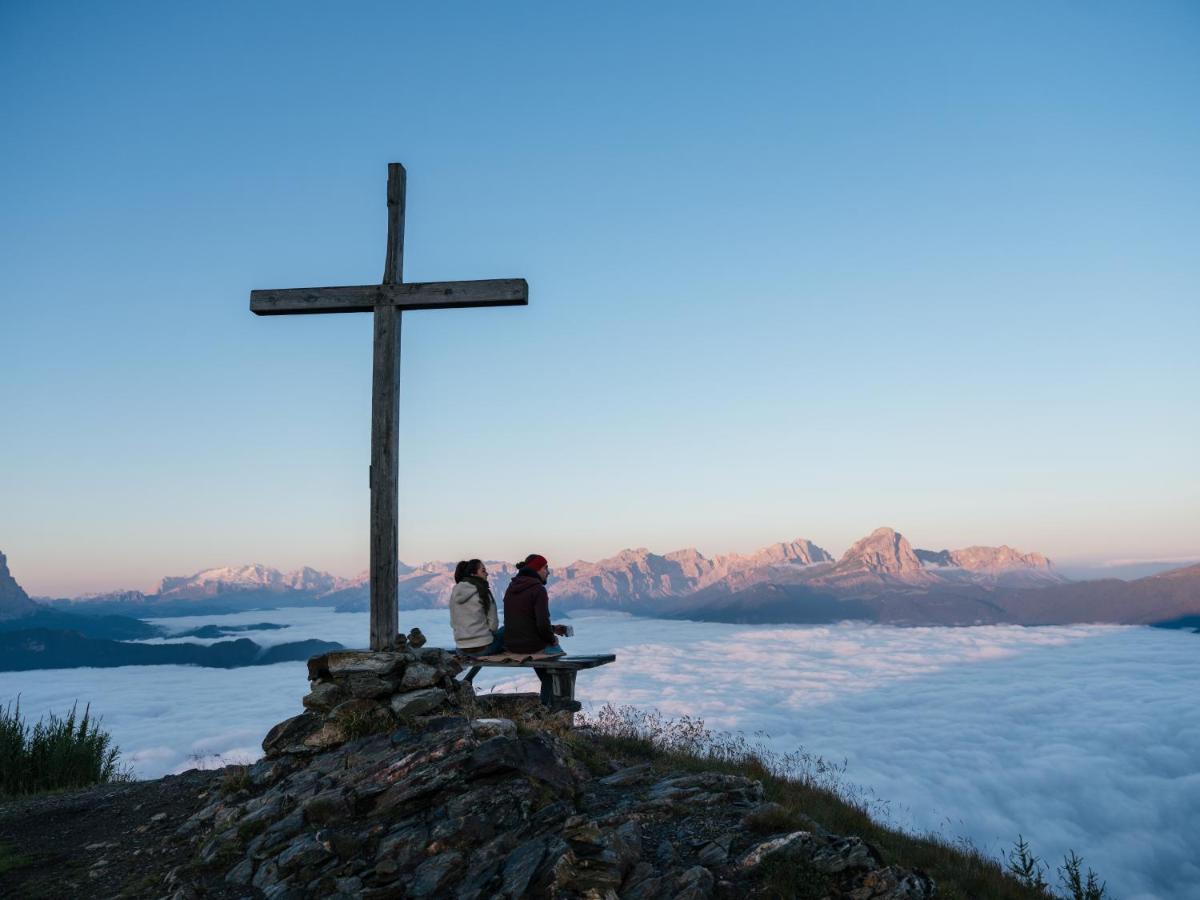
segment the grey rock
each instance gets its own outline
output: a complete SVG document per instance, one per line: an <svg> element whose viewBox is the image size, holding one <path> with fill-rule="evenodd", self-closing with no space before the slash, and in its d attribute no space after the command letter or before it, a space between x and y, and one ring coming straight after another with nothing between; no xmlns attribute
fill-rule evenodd
<svg viewBox="0 0 1200 900"><path fill-rule="evenodd" d="M834 837L827 842L816 840L810 850L809 864L816 869L827 874L835 874L851 869L874 869L879 863L878 857L869 845L858 837Z"/></svg>
<svg viewBox="0 0 1200 900"><path fill-rule="evenodd" d="M306 712L276 724L263 739L262 746L265 754L269 756L293 752L303 752L307 749L303 744L304 739L319 729L324 724L321 716L312 712Z"/></svg>
<svg viewBox="0 0 1200 900"><path fill-rule="evenodd" d="M710 842L701 848L697 855L697 862L701 865L707 868L712 868L722 866L728 861L728 849L715 842Z"/></svg>
<svg viewBox="0 0 1200 900"><path fill-rule="evenodd" d="M394 695L391 700L391 710L398 718L413 718L430 712L444 703L447 698L446 692L438 688L428 688Z"/></svg>
<svg viewBox="0 0 1200 900"><path fill-rule="evenodd" d="M499 718L482 718L471 721L470 726L475 736L483 740L498 736L516 737L517 733L517 725L511 719Z"/></svg>
<svg viewBox="0 0 1200 900"><path fill-rule="evenodd" d="M430 687L437 684L441 676L437 668L424 663L413 663L406 668L400 683L400 689L406 691Z"/></svg>
<svg viewBox="0 0 1200 900"><path fill-rule="evenodd" d="M389 858L384 858L377 863L374 870L375 880L384 881L392 880L398 876L401 867L395 859Z"/></svg>
<svg viewBox="0 0 1200 900"><path fill-rule="evenodd" d="M501 892L508 897L517 898L526 896L529 886L546 855L547 841L543 836L525 842L512 851L503 864Z"/></svg>
<svg viewBox="0 0 1200 900"><path fill-rule="evenodd" d="M376 853L376 861L393 860L399 868L408 868L424 857L425 850L430 838L429 828L422 822L410 820L390 830L380 841Z"/></svg>
<svg viewBox="0 0 1200 900"><path fill-rule="evenodd" d="M677 854L673 843L667 839L663 839L656 848L655 857L660 867L667 868L674 864L677 858Z"/></svg>
<svg viewBox="0 0 1200 900"><path fill-rule="evenodd" d="M848 894L849 900L931 900L937 896L937 888L932 878L920 871L909 871L893 866L887 867L866 872L857 879L855 887Z"/></svg>
<svg viewBox="0 0 1200 900"><path fill-rule="evenodd" d="M292 838L304 828L305 822L302 810L297 810L272 824L261 836L260 848L265 851L269 851Z"/></svg>
<svg viewBox="0 0 1200 900"><path fill-rule="evenodd" d="M322 843L329 851L343 860L353 859L362 849L366 842L366 835L344 828L325 828L316 832L316 839Z"/></svg>
<svg viewBox="0 0 1200 900"><path fill-rule="evenodd" d="M225 877L225 881L232 884L246 885L251 882L254 872L254 861L248 857L243 859L232 868L228 872Z"/></svg>
<svg viewBox="0 0 1200 900"><path fill-rule="evenodd" d="M520 772L565 793L573 792L575 780L570 770L559 761L548 739L543 734L516 739L497 737L486 741L473 751L463 767L469 778L483 777L508 771Z"/></svg>
<svg viewBox="0 0 1200 900"><path fill-rule="evenodd" d="M321 750L333 747L345 742L349 736L343 725L333 721L327 721L318 729L304 739L303 746L316 750Z"/></svg>
<svg viewBox="0 0 1200 900"><path fill-rule="evenodd" d="M304 900L305 896L305 892L300 888L285 881L282 881L272 885L263 891L265 900Z"/></svg>
<svg viewBox="0 0 1200 900"><path fill-rule="evenodd" d="M394 682L385 679L376 674L367 672L355 672L346 677L342 684L353 698L376 698L390 695L394 689Z"/></svg>
<svg viewBox="0 0 1200 900"><path fill-rule="evenodd" d="M327 824L344 820L350 817L352 810L349 802L343 790L339 788L325 791L314 796L305 801L302 808L307 821L316 824Z"/></svg>
<svg viewBox="0 0 1200 900"><path fill-rule="evenodd" d="M315 685L310 693L302 697L302 703L306 709L319 712L327 712L339 703L346 699L346 692L338 685L331 682L323 682Z"/></svg>
<svg viewBox="0 0 1200 900"><path fill-rule="evenodd" d="M752 806L760 804L764 798L761 782L739 776L708 772L702 772L668 778L653 785L648 794L648 799L652 805L669 808L677 807Z"/></svg>
<svg viewBox="0 0 1200 900"><path fill-rule="evenodd" d="M646 864L650 870L649 874L640 869L635 871L643 873L645 877L641 877L635 882L631 874L631 882L620 894L621 900L656 900L673 896L667 889L668 883L666 878L659 876L653 876L653 869Z"/></svg>
<svg viewBox="0 0 1200 900"><path fill-rule="evenodd" d="M636 864L627 877L624 886L626 890L632 889L643 882L654 877L657 870L651 863L643 860Z"/></svg>
<svg viewBox="0 0 1200 900"><path fill-rule="evenodd" d="M304 867L314 867L328 860L332 854L313 834L303 834L295 840L279 854L276 861L281 872L288 873Z"/></svg>
<svg viewBox="0 0 1200 900"><path fill-rule="evenodd" d="M738 863L738 869L747 871L757 868L767 859L778 854L790 854L807 846L813 841L814 837L810 831L798 831L769 839L754 846L743 855Z"/></svg>
<svg viewBox="0 0 1200 900"><path fill-rule="evenodd" d="M345 722L357 717L368 716L375 716L384 711L384 707L377 700L365 698L354 698L345 701L336 706L329 714L329 718L336 722Z"/></svg>
<svg viewBox="0 0 1200 900"><path fill-rule="evenodd" d="M712 874L702 866L694 866L683 873L676 882L676 891L673 896L675 900L706 900L712 896L715 880Z"/></svg>
<svg viewBox="0 0 1200 900"><path fill-rule="evenodd" d="M448 851L428 859L417 867L407 887L408 895L412 897L440 897L460 873L464 859L462 854L456 851Z"/></svg>
<svg viewBox="0 0 1200 900"><path fill-rule="evenodd" d="M279 880L279 865L273 860L266 860L257 869L252 879L251 884L261 890L264 890L274 884Z"/></svg>
<svg viewBox="0 0 1200 900"><path fill-rule="evenodd" d="M648 762L621 769L614 773L599 780L602 785L622 787L635 784L646 779L650 773L651 766Z"/></svg>
<svg viewBox="0 0 1200 900"><path fill-rule="evenodd" d="M331 676L336 678L357 673L364 673L385 676L395 673L407 663L410 657L404 653L393 651L351 651L336 651L325 655L325 677ZM313 671L313 660L309 660L310 678Z"/></svg>

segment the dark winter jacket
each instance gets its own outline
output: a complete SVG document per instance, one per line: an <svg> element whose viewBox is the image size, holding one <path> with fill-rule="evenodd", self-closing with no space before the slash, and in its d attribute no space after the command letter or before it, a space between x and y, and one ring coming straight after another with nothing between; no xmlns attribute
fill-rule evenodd
<svg viewBox="0 0 1200 900"><path fill-rule="evenodd" d="M504 639L507 650L516 653L535 653L556 642L550 620L546 587L536 573L523 568L511 581L504 595Z"/></svg>

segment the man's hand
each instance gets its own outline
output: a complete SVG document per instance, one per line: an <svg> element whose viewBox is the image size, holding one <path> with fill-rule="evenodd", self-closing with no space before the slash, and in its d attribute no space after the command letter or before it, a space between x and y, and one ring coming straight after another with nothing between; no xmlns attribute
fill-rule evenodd
<svg viewBox="0 0 1200 900"><path fill-rule="evenodd" d="M552 630L556 635L563 636L567 635L567 630L566 626L562 625L553 625Z"/></svg>

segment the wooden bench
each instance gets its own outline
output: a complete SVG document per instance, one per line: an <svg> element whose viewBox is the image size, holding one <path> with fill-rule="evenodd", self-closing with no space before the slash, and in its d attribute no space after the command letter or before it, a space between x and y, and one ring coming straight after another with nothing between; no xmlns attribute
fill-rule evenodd
<svg viewBox="0 0 1200 900"><path fill-rule="evenodd" d="M461 681L470 685L483 667L544 669L550 675L551 709L574 712L582 708L575 698L575 682L578 671L594 668L614 662L616 658L613 654L589 656L566 655L559 657L533 658L519 658L514 655L512 659L503 661L464 655L460 657L470 668Z"/></svg>

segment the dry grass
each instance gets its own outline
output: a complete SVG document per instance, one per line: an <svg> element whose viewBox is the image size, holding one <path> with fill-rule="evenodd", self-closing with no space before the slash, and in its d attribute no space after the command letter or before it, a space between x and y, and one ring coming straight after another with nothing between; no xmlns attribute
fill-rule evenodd
<svg viewBox="0 0 1200 900"><path fill-rule="evenodd" d="M659 714L630 707L605 706L593 717L581 716L587 738L577 738L579 746L595 740L612 755L649 761L662 771L695 770L719 771L761 780L767 800L778 805L753 827L761 833L790 830L813 819L830 832L861 837L878 849L886 863L924 870L938 882L939 897L961 900L984 898L999 900L1044 900L1058 896L1078 900L1109 898L1090 870L1080 879L1078 858L1069 857L1059 875L1064 892L1055 895L1045 884L1019 877L1004 861L988 856L965 839L949 840L938 834L917 834L879 822L887 814L887 803L846 779L846 762L834 763L802 750L784 754L768 748L764 736L712 732L698 718L667 719ZM799 878L801 883L776 886L783 896L821 896L820 878L781 872L779 878Z"/></svg>

